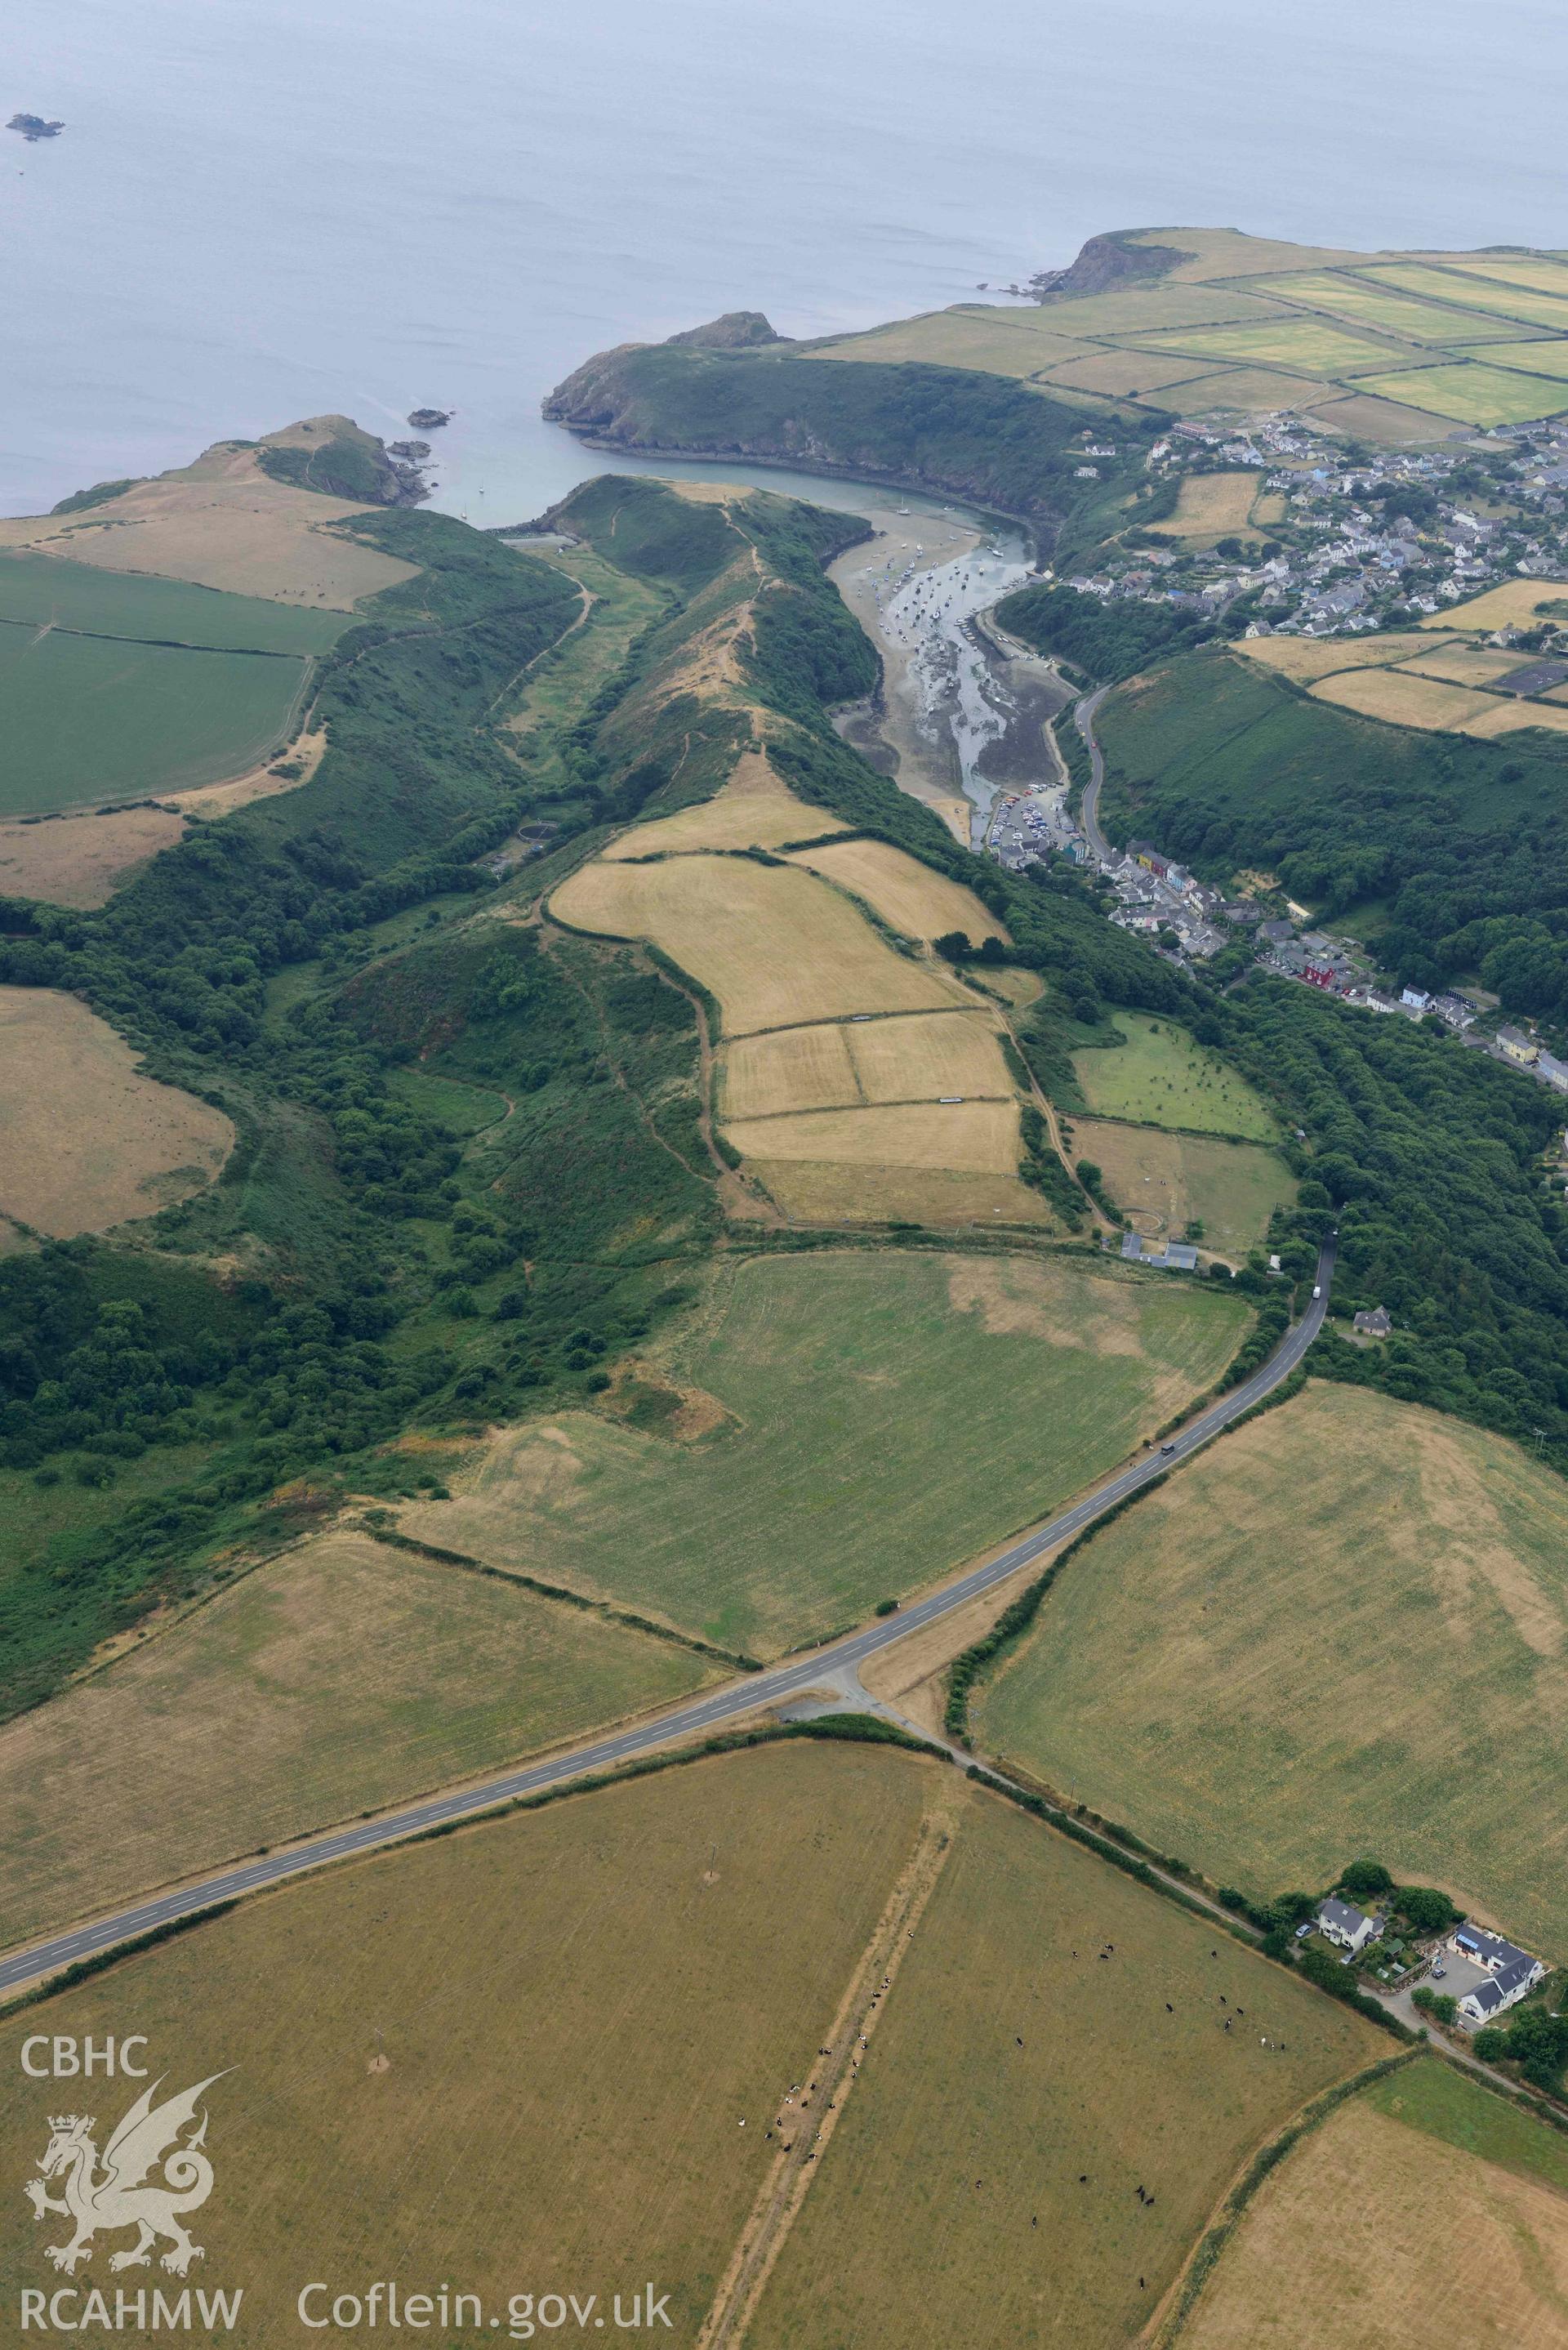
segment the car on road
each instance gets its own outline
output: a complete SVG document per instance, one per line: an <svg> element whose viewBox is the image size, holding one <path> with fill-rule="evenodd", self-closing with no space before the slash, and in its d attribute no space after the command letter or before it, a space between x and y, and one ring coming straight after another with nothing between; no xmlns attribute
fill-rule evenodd
<svg viewBox="0 0 1568 2350"><path fill-rule="evenodd" d="M1322 1289L1321 1284L1314 1284L1312 1295L1314 1300L1320 1299L1322 1295Z"/></svg>
<svg viewBox="0 0 1568 2350"><path fill-rule="evenodd" d="M1173 1455L1177 1450L1175 1442L1166 1442L1160 1446L1160 1452L1162 1456Z"/></svg>

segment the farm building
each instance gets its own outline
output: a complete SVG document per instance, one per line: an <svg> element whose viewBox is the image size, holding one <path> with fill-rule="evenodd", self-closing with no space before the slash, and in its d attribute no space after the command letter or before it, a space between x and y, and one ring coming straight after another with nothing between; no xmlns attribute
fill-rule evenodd
<svg viewBox="0 0 1568 2350"><path fill-rule="evenodd" d="M1195 1246L1184 1243L1168 1242L1159 1249L1149 1246L1136 1231L1124 1233L1120 1253L1125 1259L1167 1269L1195 1270L1198 1261L1198 1253Z"/></svg>
<svg viewBox="0 0 1568 2350"><path fill-rule="evenodd" d="M1377 1922L1350 1905L1331 1897L1320 1903L1315 1920L1324 1938L1352 1954L1358 1952L1377 1935Z"/></svg>

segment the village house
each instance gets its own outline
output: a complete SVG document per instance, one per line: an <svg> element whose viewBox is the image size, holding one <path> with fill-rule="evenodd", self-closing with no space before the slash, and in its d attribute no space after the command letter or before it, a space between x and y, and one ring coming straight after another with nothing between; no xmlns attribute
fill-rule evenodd
<svg viewBox="0 0 1568 2350"><path fill-rule="evenodd" d="M1357 1333L1378 1337L1387 1336L1392 1326L1391 1318L1386 1308L1380 1305L1373 1309L1358 1311L1353 1317L1353 1327Z"/></svg>
<svg viewBox="0 0 1568 2350"><path fill-rule="evenodd" d="M1477 2023L1491 2020L1521 1999L1547 1972L1543 1963L1505 1940L1466 1923L1457 1928L1449 1939L1449 1950L1486 1971L1489 1978L1463 1995L1459 2002L1459 2012Z"/></svg>
<svg viewBox="0 0 1568 2350"><path fill-rule="evenodd" d="M1497 1033L1497 1041L1504 1055L1511 1060L1522 1066L1532 1066L1539 1057L1539 1047L1533 1038L1512 1026L1501 1026Z"/></svg>
<svg viewBox="0 0 1568 2350"><path fill-rule="evenodd" d="M1376 1937L1378 1928L1376 1920L1352 1906L1329 1896L1320 1905L1315 1917L1318 1928L1325 1939L1353 1956Z"/></svg>

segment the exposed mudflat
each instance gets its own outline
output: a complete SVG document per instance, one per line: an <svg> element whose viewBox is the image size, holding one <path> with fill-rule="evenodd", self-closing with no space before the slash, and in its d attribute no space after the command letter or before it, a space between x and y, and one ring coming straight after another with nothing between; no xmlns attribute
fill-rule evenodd
<svg viewBox="0 0 1568 2350"><path fill-rule="evenodd" d="M966 847L983 844L999 795L1055 782L1055 766L1043 734L1044 725L1067 697L1044 664L1013 658L978 625L979 617L1029 576L1022 544L1011 531L989 532L977 518L955 512L907 511L892 503L866 510L877 536L838 558L830 574L882 655L885 674L880 696L840 713L839 731L882 772L936 810Z"/></svg>

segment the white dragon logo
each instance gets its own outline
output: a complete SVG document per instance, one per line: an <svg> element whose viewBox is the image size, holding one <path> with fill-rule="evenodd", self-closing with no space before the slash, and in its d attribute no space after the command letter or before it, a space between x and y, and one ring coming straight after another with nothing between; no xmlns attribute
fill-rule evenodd
<svg viewBox="0 0 1568 2350"><path fill-rule="evenodd" d="M204 2112L194 2134L182 2145L178 2135L194 2116L202 2095L221 2073L153 2106L161 2079L141 2094L118 2124L103 2150L102 2164L92 2138L95 2118L82 2114L50 2117L50 2142L36 2167L43 2177L27 2182L24 2190L39 2220L51 2211L74 2220L74 2234L67 2243L46 2247L47 2259L68 2274L91 2258L91 2241L96 2231L137 2227L140 2238L131 2249L111 2255L109 2267L115 2272L148 2264L157 2240L167 2237L172 2248L161 2258L163 2270L182 2277L204 2249L193 2243L180 2216L199 2210L212 2192L214 2171L203 2147L208 2122ZM50 2198L43 2182L64 2174L64 2199ZM161 2164L161 2182L145 2185L149 2173Z"/></svg>

